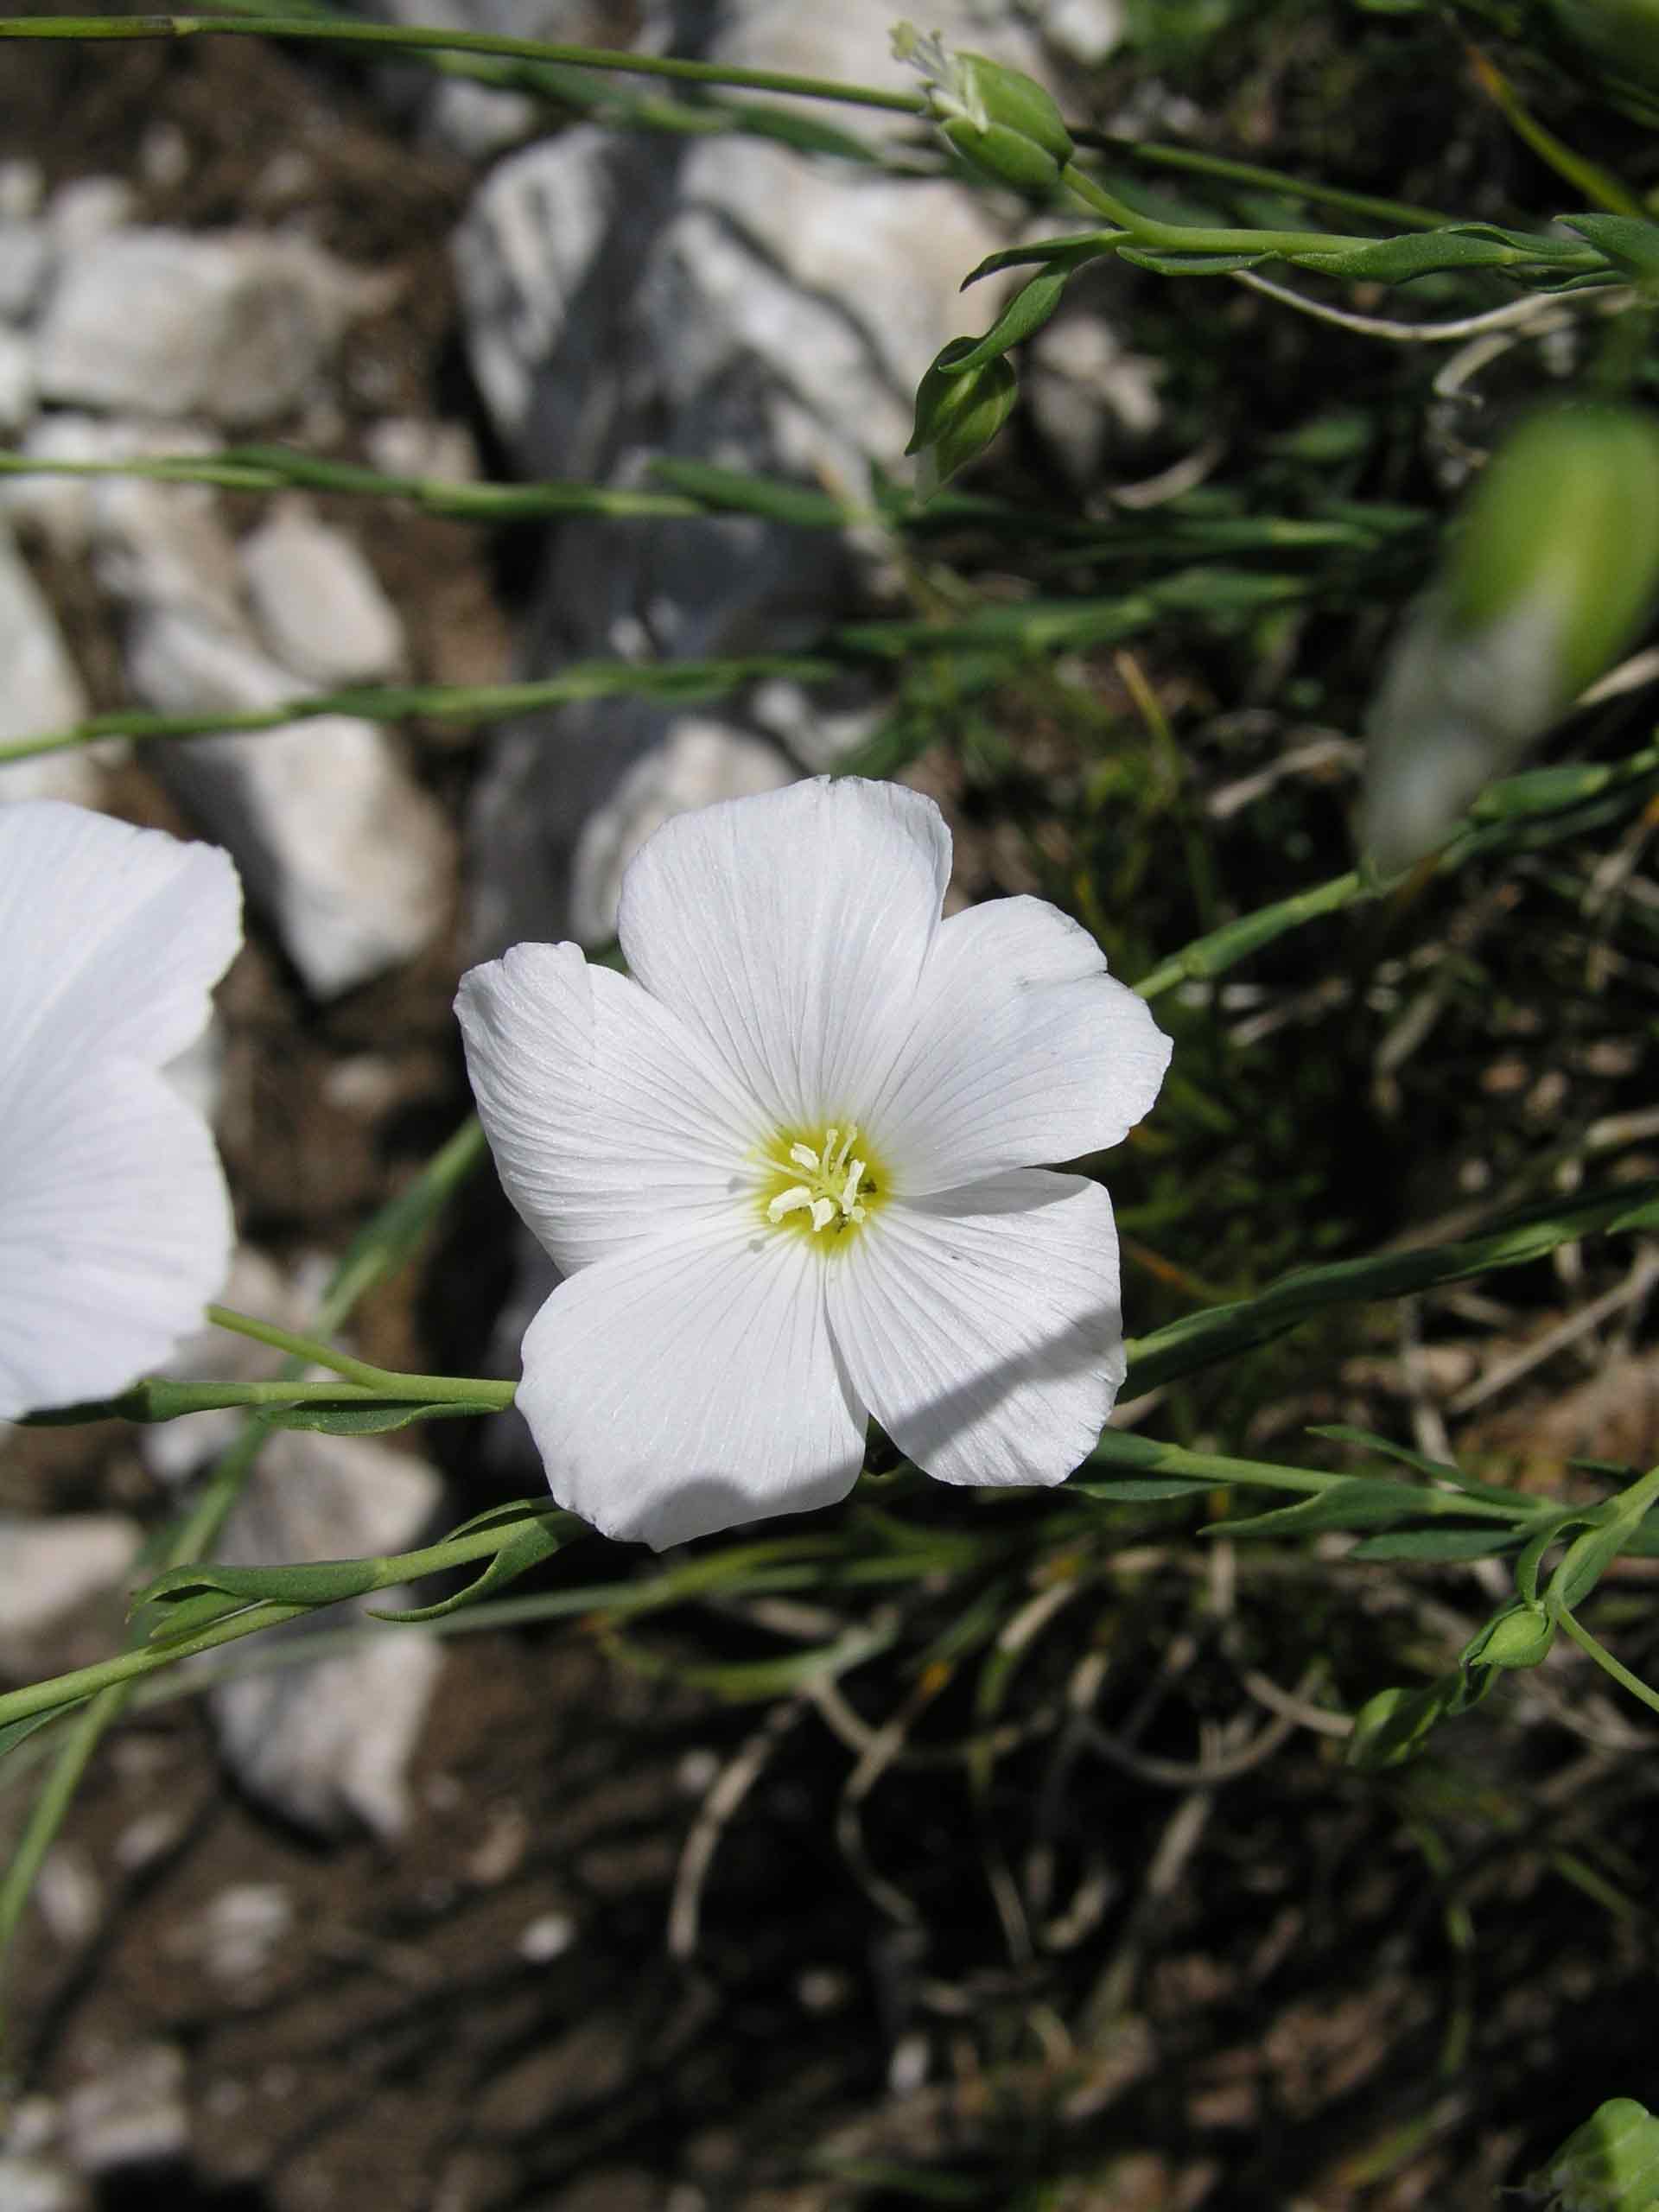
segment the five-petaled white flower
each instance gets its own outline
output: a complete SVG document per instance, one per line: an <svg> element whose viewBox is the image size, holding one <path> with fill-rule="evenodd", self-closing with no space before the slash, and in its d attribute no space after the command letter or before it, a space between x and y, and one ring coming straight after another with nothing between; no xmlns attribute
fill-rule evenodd
<svg viewBox="0 0 1659 2212"><path fill-rule="evenodd" d="M239 881L226 854L55 801L0 806L0 1419L113 1395L171 1352L225 1280L232 1246L232 1211L212 1135L161 1071L200 1033L209 1015L208 992L241 944Z"/></svg>
<svg viewBox="0 0 1659 2212"><path fill-rule="evenodd" d="M997 899L942 920L951 841L932 802L898 785L819 779L671 819L641 848L623 880L619 929L632 978L588 963L576 945L522 944L463 977L457 1005L479 1106L506 1192L565 1277L529 1325L518 1397L559 1501L609 1535L666 1546L748 1519L821 1506L844 1497L860 1472L870 1413L924 1470L952 1484L1055 1484L1074 1469L1098 1437L1124 1373L1116 1231L1108 1193L1090 1180L1037 1167L1117 1143L1153 1103L1171 1051L1141 999L1109 976L1093 938L1049 904L1027 896Z"/></svg>

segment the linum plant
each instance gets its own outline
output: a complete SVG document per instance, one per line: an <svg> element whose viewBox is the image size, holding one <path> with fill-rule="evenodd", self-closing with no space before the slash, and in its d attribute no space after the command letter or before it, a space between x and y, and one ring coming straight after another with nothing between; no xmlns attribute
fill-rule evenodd
<svg viewBox="0 0 1659 2212"><path fill-rule="evenodd" d="M1223 977L1292 957L1376 973L1335 978L1349 1020L1401 1012L1386 961L1420 916L1523 883L1603 905L1630 875L1659 795L1659 745L1576 725L1571 756L1528 767L1526 753L1576 709L1629 696L1651 673L1614 665L1649 621L1659 585L1659 443L1642 393L1649 375L1659 227L1624 183L1534 112L1511 72L1613 71L1615 95L1637 114L1634 0L1463 12L1531 47L1473 57L1478 83L1567 196L1514 226L1436 211L1179 147L1124 143L1092 130L1042 86L900 26L897 50L920 67L912 92L519 39L306 18L138 16L0 20L0 38L265 36L423 54L435 67L505 77L623 129L751 131L826 157L1023 194L1058 228L963 274L1031 271L982 333L947 345L921 381L912 486L874 480L866 506L729 470L677 464L643 490L395 479L283 449L80 465L251 490L296 485L404 500L483 524L531 513L642 521L739 511L809 530L875 523L888 532L917 582L914 615L828 626L817 649L737 662L596 664L480 690L355 691L232 718L120 713L0 746L1 760L124 734L143 743L278 725L308 713L483 722L575 696L717 697L775 673L810 685L853 667L895 671L895 709L850 772L674 822L644 848L623 893L626 976L572 947L522 946L463 980L459 1011L482 1122L471 1122L345 1254L315 1333L209 1306L210 1318L287 1356L279 1379L181 1383L153 1372L223 1269L226 1221L200 1131L154 1100L155 1068L200 1020L204 992L230 953L224 860L17 809L0 819L0 1413L58 1423L167 1420L206 1407L246 1408L243 1437L162 1542L126 1649L71 1674L0 1694L0 1754L48 1773L0 1887L1 1943L104 1732L134 1697L193 1690L178 1662L411 1580L461 1573L460 1587L356 1634L455 1633L510 1618L601 1617L624 1663L675 1668L732 1699L816 1700L861 1669L893 1707L861 1749L842 1840L885 1910L906 1902L867 1862L856 1811L933 1704L955 1729L926 1754L957 1772L982 1815L1012 1749L1048 1746L1049 1820L1081 1743L1139 1775L1160 1763L1096 1719L1118 1593L1141 1588L1154 1540L1173 1588L1194 1580L1195 1528L1230 1573L1281 1560L1320 1597L1302 1687L1275 1703L1269 1749L1298 1726L1340 1739L1355 1766L1410 1773L1506 1675L1538 1669L1564 1638L1642 1707L1659 1694L1592 1628L1599 1588L1621 1558L1659 1556L1659 1468L1464 1464L1442 1449L1327 1419L1285 1458L1231 1448L1287 1371L1337 1404L1362 1309L1417 1312L1415 1300L1659 1228L1659 1177L1595 1166L1587 1132L1499 1180L1497 1201L1373 1248L1321 1204L1298 1210L1309 1162L1328 1155L1318 1053L1270 1096L1230 1026ZM1367 493L1361 470L1278 513L1289 462L1367 448L1328 416L1231 491L1179 482L1089 516L950 487L1014 414L1021 348L1096 265L1255 296L1281 332L1316 325L1355 354L1460 350L1441 398L1502 358L1529 407L1477 416L1478 471L1442 539L1425 509ZM1369 639L1370 741L1353 865L1281 888L1286 861L1315 849L1300 827L1224 897L1207 824L1156 685L1130 644L1279 670L1321 617ZM212 1551L264 1440L275 1427L373 1434L518 1397L551 1495L498 1507L397 1557L234 1568ZM372 1283L410 1259L459 1185L486 1158L563 1276L524 1339L523 1382L385 1371L334 1340ZM1010 898L942 919L950 842L931 804L889 779L930 742L953 742L970 772L1018 780L1001 714L1057 724L1097 754L1069 780L1074 866L1052 899ZM1649 2202L1652 2120L1616 2097L1541 2171L1561 2203L1630 2212ZM632 1624L667 1608L811 1592L795 1647L751 1659L670 1660ZM1465 1574L1463 1623L1411 1679L1356 1620L1365 1576ZM212 906L212 926L162 903L149 942L105 925L153 878ZM897 156L819 120L825 102L907 118ZM98 884L32 870L52 841L124 851ZM1031 1959L1041 1880L993 1885L1016 1955ZM1402 1012L1379 1056L1379 1097L1448 1001ZM1093 2033L1125 2002L1133 1946L1108 1962L1076 2016ZM1141 753L1101 742L1100 662L1146 734ZM1132 1198L1127 1337L1105 1173ZM586 1540L558 1587L504 1601L514 1580ZM155 1147L109 1109L129 1093L153 1100ZM636 1573L601 1532L677 1554ZM164 1284L146 1224L168 1217L174 1263ZM1329 952L1334 918L1369 907L1342 959ZM1055 588L997 598L1012 566ZM811 1513L781 1535L743 1532L766 1516ZM1350 1148L1387 1141L1380 1107ZM158 1216L157 1198L194 1188L197 1202Z"/></svg>

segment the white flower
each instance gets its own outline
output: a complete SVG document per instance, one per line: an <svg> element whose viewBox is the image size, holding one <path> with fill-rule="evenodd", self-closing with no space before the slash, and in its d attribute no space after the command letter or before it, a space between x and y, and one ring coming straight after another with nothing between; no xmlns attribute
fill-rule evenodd
<svg viewBox="0 0 1659 2212"><path fill-rule="evenodd" d="M857 1479L870 1413L920 1466L951 1484L1055 1484L1096 1441L1124 1374L1116 1235L1108 1194L1093 1182L1033 1167L1117 1143L1153 1103L1171 1050L1141 999L1108 976L1095 941L1050 905L1028 897L998 899L942 921L950 835L931 801L896 785L822 779L675 817L647 841L624 876L618 930L633 979L587 963L576 945L522 944L464 976L457 1005L480 1109L507 1193L565 1276L529 1327L518 1397L559 1501L608 1534L665 1547L745 1520L831 1503Z"/></svg>
<svg viewBox="0 0 1659 2212"><path fill-rule="evenodd" d="M232 1220L211 1133L160 1071L201 1033L209 1014L208 992L241 943L239 883L226 854L54 801L0 807L0 1418L113 1395L169 1354L226 1278Z"/></svg>

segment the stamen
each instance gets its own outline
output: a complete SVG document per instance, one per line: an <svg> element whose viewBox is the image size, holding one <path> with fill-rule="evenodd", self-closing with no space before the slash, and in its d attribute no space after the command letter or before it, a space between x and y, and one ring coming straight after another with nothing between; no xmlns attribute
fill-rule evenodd
<svg viewBox="0 0 1659 2212"><path fill-rule="evenodd" d="M788 1189L771 1200L767 1207L767 1219L776 1224L791 1212L804 1208L812 1211L815 1229L822 1225L817 1218L817 1207L810 1192L804 1185L798 1185Z"/></svg>
<svg viewBox="0 0 1659 2212"><path fill-rule="evenodd" d="M847 1175L840 1202L842 1210L853 1218L860 1217L856 1210L858 1197L867 1164L856 1159L852 1161Z"/></svg>
<svg viewBox="0 0 1659 2212"><path fill-rule="evenodd" d="M812 1226L815 1232L822 1231L834 1217L838 1209L835 1200L828 1197L822 1197L811 1201L810 1207Z"/></svg>
<svg viewBox="0 0 1659 2212"><path fill-rule="evenodd" d="M804 1212L809 1222L792 1224L834 1243L843 1230L865 1223L868 1211L863 1199L875 1192L868 1161L853 1152L859 1135L858 1124L827 1125L804 1138L779 1132L770 1161L772 1195L763 1201L766 1219L775 1225ZM790 1181L791 1168L801 1179Z"/></svg>
<svg viewBox="0 0 1659 2212"><path fill-rule="evenodd" d="M791 1146L789 1158L792 1163L804 1169L816 1173L821 1170L822 1164L819 1154L802 1141Z"/></svg>

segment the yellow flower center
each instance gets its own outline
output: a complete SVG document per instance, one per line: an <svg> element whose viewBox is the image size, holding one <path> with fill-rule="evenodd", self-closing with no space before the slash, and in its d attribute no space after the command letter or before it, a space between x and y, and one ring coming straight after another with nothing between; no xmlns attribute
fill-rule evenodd
<svg viewBox="0 0 1659 2212"><path fill-rule="evenodd" d="M760 1203L768 1224L810 1236L830 1247L862 1226L885 1195L886 1178L855 1123L805 1130L781 1129L765 1149Z"/></svg>

